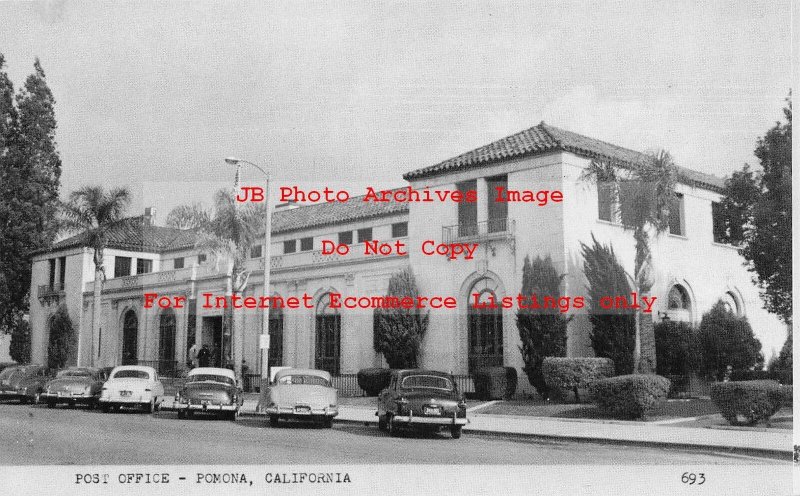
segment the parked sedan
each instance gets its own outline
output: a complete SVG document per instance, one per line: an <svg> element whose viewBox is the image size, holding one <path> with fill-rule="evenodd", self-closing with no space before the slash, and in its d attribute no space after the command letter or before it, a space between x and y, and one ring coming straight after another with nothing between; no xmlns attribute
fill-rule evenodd
<svg viewBox="0 0 800 496"><path fill-rule="evenodd" d="M235 420L243 401L243 394L241 389L237 384L234 372L230 369L210 367L199 367L193 369L188 373L185 385L176 394L172 409L177 410L179 418L191 418L194 413L213 413L230 420Z"/></svg>
<svg viewBox="0 0 800 496"><path fill-rule="evenodd" d="M108 380L103 385L99 403L103 412L108 412L112 410L118 410L122 407L132 407L143 408L149 413L153 412L159 408L164 396L164 389L154 368L146 366L129 365L115 367L112 371Z"/></svg>
<svg viewBox="0 0 800 496"><path fill-rule="evenodd" d="M40 365L22 365L5 368L0 374L0 399L15 399L20 401L20 403L37 403L46 383L52 378L52 374L46 366Z"/></svg>
<svg viewBox="0 0 800 496"><path fill-rule="evenodd" d="M71 406L78 404L83 404L91 408L97 406L106 376L102 369L83 367L70 367L58 372L55 379L47 382L39 400L45 402L49 408L53 408L59 403L65 403Z"/></svg>
<svg viewBox="0 0 800 496"><path fill-rule="evenodd" d="M278 371L270 388L262 393L258 408L269 416L271 426L277 426L280 419L309 420L321 423L326 427L330 428L334 417L338 415L338 391L331 386L331 375L325 371L310 369L294 369L290 368Z"/></svg>
<svg viewBox="0 0 800 496"><path fill-rule="evenodd" d="M378 398L378 427L393 436L398 435L398 427L417 427L433 430L448 428L454 440L460 438L462 428L468 421L466 415L466 404L464 396L458 389L452 376L447 373L428 370L395 370L392 374L388 387L381 392Z"/></svg>

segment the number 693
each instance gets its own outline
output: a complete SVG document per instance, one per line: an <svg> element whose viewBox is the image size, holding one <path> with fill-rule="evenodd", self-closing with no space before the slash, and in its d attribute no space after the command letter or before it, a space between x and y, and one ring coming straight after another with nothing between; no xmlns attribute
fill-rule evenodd
<svg viewBox="0 0 800 496"><path fill-rule="evenodd" d="M701 486L705 482L705 478L704 473L700 473L694 474L696 473L684 472L681 478L681 482L685 484L692 485L696 484Z"/></svg>

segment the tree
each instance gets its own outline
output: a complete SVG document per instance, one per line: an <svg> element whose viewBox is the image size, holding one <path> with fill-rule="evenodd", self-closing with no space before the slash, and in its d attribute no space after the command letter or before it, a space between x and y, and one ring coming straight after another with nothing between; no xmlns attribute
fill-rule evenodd
<svg viewBox="0 0 800 496"><path fill-rule="evenodd" d="M735 370L762 369L764 362L764 358L761 352L762 345L754 335L751 327L746 317L740 317L730 312L722 301L718 301L708 312L703 315L699 328L699 340L703 358L701 369L707 377L721 381L729 364Z"/></svg>
<svg viewBox="0 0 800 496"><path fill-rule="evenodd" d="M664 376L687 376L698 370L702 359L697 333L690 323L670 320L663 320L654 326L657 361L657 374Z"/></svg>
<svg viewBox="0 0 800 496"><path fill-rule="evenodd" d="M60 369L69 363L75 363L76 359L75 354L75 333L72 321L65 306L62 304L51 318L50 325L50 333L48 347L48 367L55 369Z"/></svg>
<svg viewBox="0 0 800 496"><path fill-rule="evenodd" d="M542 375L542 363L545 357L565 357L566 347L568 318L556 308L539 309L523 308L517 311L517 326L521 342L520 350L525 366L524 370L531 384L543 398L548 399L551 395ZM523 266L521 294L526 295L536 294L539 298L550 297L558 301L561 296L560 287L564 276L558 273L552 263L550 256L543 259L537 256L532 262L526 255Z"/></svg>
<svg viewBox="0 0 800 496"><path fill-rule="evenodd" d="M27 312L31 272L31 252L51 245L57 231L56 216L61 169L61 162L56 148L55 137L56 124L54 108L55 102L38 59L34 65L35 72L27 78L25 84L15 98L12 84L4 70L4 58L0 53L0 331L7 331L14 326L17 314Z"/></svg>
<svg viewBox="0 0 800 496"><path fill-rule="evenodd" d="M11 339L9 349L9 355L16 363L29 363L31 359L31 330L29 322L23 318L22 314L19 314L13 326L11 333Z"/></svg>
<svg viewBox="0 0 800 496"><path fill-rule="evenodd" d="M415 368L418 364L419 352L428 324L429 314L418 308L387 308L383 309L377 308L375 312L374 346L376 352L382 353L390 368ZM390 279L386 295L401 299L410 296L415 302L419 293L414 275L410 268L406 268L392 275Z"/></svg>
<svg viewBox="0 0 800 496"><path fill-rule="evenodd" d="M762 170L754 176L746 163L742 170L734 173L726 182L721 204L723 223L730 226L727 241L742 245L741 253L745 259L748 269L755 274L754 281L761 290L761 296L767 310L777 315L790 326L792 321L792 113L790 94L784 109L785 123L777 122L763 137L758 139L754 154L759 159Z"/></svg>
<svg viewBox="0 0 800 496"><path fill-rule="evenodd" d="M180 205L172 209L168 215L165 222L166 226L179 229L193 229L205 227L211 222L211 214L202 204L198 203L193 204L188 204Z"/></svg>
<svg viewBox="0 0 800 496"><path fill-rule="evenodd" d="M67 202L62 205L63 228L68 231L84 232L84 245L93 249L93 258L95 269L95 273L93 289L93 308L91 334L90 363L93 363L95 334L99 332L101 321L101 296L103 283L106 278L104 267L104 251L113 232L124 227L121 221L130 202L130 192L125 188L115 188L105 193L102 186L86 186L71 193ZM81 354L82 346L80 332L78 338L77 363L81 365Z"/></svg>
<svg viewBox="0 0 800 496"><path fill-rule="evenodd" d="M196 248L203 252L210 254L217 269L224 268L228 276L228 293L237 296L246 289L250 274L246 266L251 246L258 236L263 225L266 212L265 206L251 204L241 209L235 199L235 193L238 189L238 174L237 176L237 187L232 190L221 189L215 194L213 218L199 226L200 230L196 244ZM227 317L232 322L233 350L232 358L236 375L241 376L243 325L241 312L232 312Z"/></svg>
<svg viewBox="0 0 800 496"><path fill-rule="evenodd" d="M651 233L656 237L669 228L669 214L675 203L675 188L677 173L672 157L668 152L663 150L656 153L648 153L638 162L631 164L624 164L614 160L596 159L592 160L584 174L584 178L600 184L613 185L619 196L619 212L623 227L632 232L635 243L634 271L631 277L631 282L640 298L648 296L654 282L651 246ZM652 336L653 330L652 315L634 312L635 342L633 353L633 372L653 372L656 363L641 364L642 335ZM648 360L655 360L655 356L648 356Z"/></svg>
<svg viewBox="0 0 800 496"><path fill-rule="evenodd" d="M584 264L584 272L588 281L589 317L592 325L591 342L596 356L613 359L616 375L625 375L634 372L635 322L633 311L628 309L609 310L603 309L600 305L601 298L611 295L626 295L630 293L629 278L617 260L613 248L599 243L592 234L592 246L581 243L581 247Z"/></svg>

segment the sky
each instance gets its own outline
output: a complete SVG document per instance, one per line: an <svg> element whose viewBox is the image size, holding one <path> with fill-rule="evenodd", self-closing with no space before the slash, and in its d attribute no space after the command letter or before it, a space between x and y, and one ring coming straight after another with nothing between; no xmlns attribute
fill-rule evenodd
<svg viewBox="0 0 800 496"><path fill-rule="evenodd" d="M213 191L233 184L233 169L222 160L233 155L270 169L273 193L278 186L331 187L362 194L365 187L402 187L402 173L438 162L543 122L640 151L668 149L680 165L724 177L746 163L758 164L753 152L756 142L779 118L791 85L791 2L783 0L760 2L692 1L382 2L80 2L74 1L0 2L0 49L15 87L21 86L38 56L56 100L57 140L63 163L62 196L86 183L130 187L134 197L130 212L137 215L146 206L156 206L161 222L173 206L198 200L210 205ZM243 171L244 184L263 183L263 176L251 167Z"/></svg>

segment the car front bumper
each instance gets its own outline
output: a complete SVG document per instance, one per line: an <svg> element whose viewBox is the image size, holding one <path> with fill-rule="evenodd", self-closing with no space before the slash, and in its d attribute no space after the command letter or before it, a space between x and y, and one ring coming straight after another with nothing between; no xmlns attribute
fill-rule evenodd
<svg viewBox="0 0 800 496"><path fill-rule="evenodd" d="M450 417L436 417L416 416L412 415L399 415L391 417L393 423L413 425L460 425L462 426L470 423L466 417L458 417L454 416Z"/></svg>

